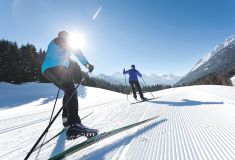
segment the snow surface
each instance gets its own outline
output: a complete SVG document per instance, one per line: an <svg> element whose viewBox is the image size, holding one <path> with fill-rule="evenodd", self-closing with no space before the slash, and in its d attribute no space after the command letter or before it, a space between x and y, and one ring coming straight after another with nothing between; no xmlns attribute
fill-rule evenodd
<svg viewBox="0 0 235 160"><path fill-rule="evenodd" d="M230 79L232 82L233 86L235 86L235 76L231 77Z"/></svg>
<svg viewBox="0 0 235 160"><path fill-rule="evenodd" d="M152 93L159 99L132 105L128 104L126 95L121 94L101 89L89 87L79 87L80 96L79 99L80 108L79 115L83 117L93 111L93 114L83 121L85 125L96 128L103 132L149 118L156 115L161 115L157 120L139 126L97 143L66 158L66 159L97 160L101 159L114 160L118 159L125 160L192 160L196 159L199 160L211 159L216 160L234 160L235 154L235 88L223 86L194 86L188 87L173 88ZM52 84L42 84L30 83L18 86L4 83L0 83L0 104L1 108L0 113L0 160L16 160L23 159L27 153L46 127L48 123L57 90ZM65 140L65 133L33 153L30 159L37 159L44 160L84 140L86 138L81 138L71 141ZM54 135L62 129L61 116L55 122L46 137L45 141ZM56 109L60 109L62 98L61 93ZM145 92L145 96L151 98L151 94ZM129 101L134 101L130 96Z"/></svg>

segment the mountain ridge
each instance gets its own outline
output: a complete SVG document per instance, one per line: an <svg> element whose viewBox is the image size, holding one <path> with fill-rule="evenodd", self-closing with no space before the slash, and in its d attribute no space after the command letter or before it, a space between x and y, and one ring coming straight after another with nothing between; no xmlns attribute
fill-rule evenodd
<svg viewBox="0 0 235 160"><path fill-rule="evenodd" d="M147 75L143 74L143 78L148 85L155 85L159 84L166 85L172 85L182 77L180 76L178 76L171 73L167 73L169 74L163 74L157 75L159 74L153 74ZM120 72L116 72L111 75L107 75L102 73L97 75L92 74L94 75L91 76L97 78L102 79L112 84L118 84L125 85L125 79L124 75ZM145 85L143 81L139 78L140 83L143 85ZM128 83L128 75L126 75L126 80Z"/></svg>
<svg viewBox="0 0 235 160"><path fill-rule="evenodd" d="M188 73L177 82L173 85L175 86L188 85L192 83L198 79L202 78L211 74L222 74L226 72L228 70L235 65L235 36L230 36L232 37L227 38L224 42L215 46L213 50L199 60L192 68Z"/></svg>

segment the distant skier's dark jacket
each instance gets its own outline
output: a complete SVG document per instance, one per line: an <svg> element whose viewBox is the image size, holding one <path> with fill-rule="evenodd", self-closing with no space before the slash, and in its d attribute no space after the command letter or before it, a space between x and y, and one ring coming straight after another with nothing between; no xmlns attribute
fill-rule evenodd
<svg viewBox="0 0 235 160"><path fill-rule="evenodd" d="M125 71L125 68L123 71L123 74L127 74L128 72L129 76L129 81L138 81L138 76L141 77L142 77L142 75L138 70L134 69L132 69Z"/></svg>

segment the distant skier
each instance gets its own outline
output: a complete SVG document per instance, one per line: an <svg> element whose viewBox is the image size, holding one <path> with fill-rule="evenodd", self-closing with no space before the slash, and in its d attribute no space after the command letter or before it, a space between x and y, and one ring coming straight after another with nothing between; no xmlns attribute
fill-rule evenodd
<svg viewBox="0 0 235 160"><path fill-rule="evenodd" d="M146 100L148 99L144 97L142 91L138 80L138 76L141 77L142 77L142 75L139 71L135 69L135 65L134 64L132 65L131 66L132 69L126 71L124 67L123 74L127 74L128 72L129 76L129 83L132 89L134 98L137 99L137 93L136 95L135 85L139 93L141 100L145 101Z"/></svg>
<svg viewBox="0 0 235 160"><path fill-rule="evenodd" d="M90 137L97 135L98 130L89 128L83 125L78 114L78 104L77 93L75 90L75 86L71 75L68 71L68 67L70 62L70 57L72 54L76 56L81 63L91 72L93 71L94 67L93 65L89 64L87 60L80 49L73 50L69 45L69 33L65 31L61 31L56 38L52 40L48 46L47 52L43 63L41 68L43 76L50 81L55 85L64 91L63 104L64 106L68 100L68 104L64 107L62 115L62 120L64 127L68 128L66 134L68 140L75 139L79 136L83 136ZM72 97L72 95L75 91L75 93ZM72 98L69 100L70 96Z"/></svg>

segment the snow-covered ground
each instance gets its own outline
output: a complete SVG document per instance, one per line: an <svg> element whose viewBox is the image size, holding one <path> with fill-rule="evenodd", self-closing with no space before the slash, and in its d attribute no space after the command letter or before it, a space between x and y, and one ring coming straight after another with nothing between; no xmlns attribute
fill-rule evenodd
<svg viewBox="0 0 235 160"><path fill-rule="evenodd" d="M235 86L235 76L231 77L230 79L232 82L233 86Z"/></svg>
<svg viewBox="0 0 235 160"><path fill-rule="evenodd" d="M85 160L90 159L97 160L101 159L114 160L118 159L125 160L207 160L235 160L235 88L222 86L193 86L189 87L174 88L153 93L158 99L132 105L128 104L126 95L124 95L101 89L89 87L79 87L80 97L79 96L80 109L79 114L82 117L92 112L94 113L83 121L85 125L96 128L103 132L149 118L156 115L161 115L157 120L142 125L109 138L71 155L65 159L80 159ZM55 96L57 92L57 88L50 84L40 84L30 83L18 86L8 84L4 83L0 83L0 160L16 160L23 159L27 153L46 127L52 110ZM84 140L84 138L80 138L72 141L67 141L64 133L57 138L33 153L30 159L37 159L44 160ZM60 116L53 125L46 137L45 141L61 130L62 126ZM62 95L61 93L56 110L61 106ZM145 92L145 96L151 98L151 94ZM129 100L133 101L130 96Z"/></svg>

